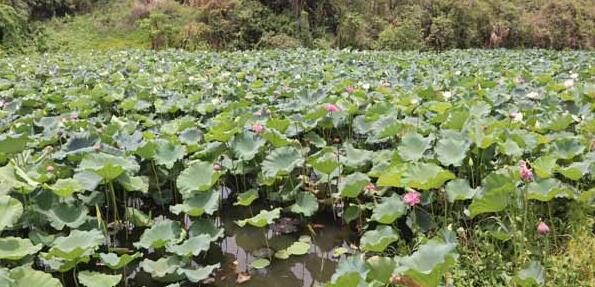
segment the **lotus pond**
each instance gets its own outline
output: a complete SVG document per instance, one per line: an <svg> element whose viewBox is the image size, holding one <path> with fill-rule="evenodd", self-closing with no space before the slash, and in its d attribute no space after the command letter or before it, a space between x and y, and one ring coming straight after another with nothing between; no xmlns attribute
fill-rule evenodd
<svg viewBox="0 0 595 287"><path fill-rule="evenodd" d="M102 53L56 54L0 58L0 286L84 286L88 287L143 286L485 286L582 285L593 280L593 265L563 270L554 258L564 254L574 235L576 218L586 218L587 237L593 243L593 224L595 157L595 82L594 53L585 51L451 51L446 53L315 51L265 51L210 53L129 51Z"/></svg>

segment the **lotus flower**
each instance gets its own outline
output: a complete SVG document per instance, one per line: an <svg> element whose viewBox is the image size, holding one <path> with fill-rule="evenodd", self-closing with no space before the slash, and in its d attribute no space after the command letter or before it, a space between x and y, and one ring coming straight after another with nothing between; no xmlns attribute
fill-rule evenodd
<svg viewBox="0 0 595 287"><path fill-rule="evenodd" d="M351 94L351 93L355 92L355 89L351 86L347 86L345 89L346 92Z"/></svg>
<svg viewBox="0 0 595 287"><path fill-rule="evenodd" d="M93 145L93 150L97 152L101 150L101 144L99 143L97 143Z"/></svg>
<svg viewBox="0 0 595 287"><path fill-rule="evenodd" d="M220 164L216 163L214 163L213 166L213 170L217 172L221 170L222 168Z"/></svg>
<svg viewBox="0 0 595 287"><path fill-rule="evenodd" d="M372 183L370 183L364 188L365 192L375 192L377 189L375 185Z"/></svg>
<svg viewBox="0 0 595 287"><path fill-rule="evenodd" d="M531 99L535 99L539 97L539 93L538 93L534 91L529 93L526 96L526 97Z"/></svg>
<svg viewBox="0 0 595 287"><path fill-rule="evenodd" d="M78 113L76 112L72 112L70 115L70 120L77 120L79 117Z"/></svg>
<svg viewBox="0 0 595 287"><path fill-rule="evenodd" d="M324 106L324 109L328 112L332 113L334 112L338 112L339 110L339 109L336 105L332 104L328 104Z"/></svg>
<svg viewBox="0 0 595 287"><path fill-rule="evenodd" d="M262 124L258 123L254 123L251 127L251 129L254 133L258 134L263 132L265 128Z"/></svg>
<svg viewBox="0 0 595 287"><path fill-rule="evenodd" d="M533 174L532 170L528 167L526 162L523 160L521 160L519 164L519 171L521 178L525 181L529 181L533 179Z"/></svg>
<svg viewBox="0 0 595 287"><path fill-rule="evenodd" d="M537 232L541 235L546 235L550 232L549 226L543 221L541 219L537 227Z"/></svg>
<svg viewBox="0 0 595 287"><path fill-rule="evenodd" d="M259 111L254 112L254 116L258 117L262 116L262 111L259 110Z"/></svg>
<svg viewBox="0 0 595 287"><path fill-rule="evenodd" d="M54 171L54 167L52 165L48 165L46 169L48 173L52 173Z"/></svg>
<svg viewBox="0 0 595 287"><path fill-rule="evenodd" d="M511 112L509 115L511 119L515 122L521 122L523 119L523 114L520 112Z"/></svg>
<svg viewBox="0 0 595 287"><path fill-rule="evenodd" d="M572 88L574 85L575 84L573 79L569 79L565 81L564 80L564 84L563 82L564 87L568 89L568 88Z"/></svg>
<svg viewBox="0 0 595 287"><path fill-rule="evenodd" d="M414 190L412 190L408 192L403 196L403 201L408 205L412 207L417 205L420 203L421 199L421 194L418 192Z"/></svg>
<svg viewBox="0 0 595 287"><path fill-rule="evenodd" d="M6 104L7 103L3 100L0 100L0 108L3 108Z"/></svg>
<svg viewBox="0 0 595 287"><path fill-rule="evenodd" d="M448 91L444 91L442 94L445 99L448 99L452 97L452 92Z"/></svg>

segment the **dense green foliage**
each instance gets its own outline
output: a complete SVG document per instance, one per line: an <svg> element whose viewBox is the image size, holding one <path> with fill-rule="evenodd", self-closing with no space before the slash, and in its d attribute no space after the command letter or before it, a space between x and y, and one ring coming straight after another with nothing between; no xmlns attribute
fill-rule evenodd
<svg viewBox="0 0 595 287"><path fill-rule="evenodd" d="M591 49L595 44L595 2L587 0L440 0L406 1L384 0L153 0L130 0L114 1L92 0L58 0L54 1L26 0L5 0L0 16L0 36L0 45L7 47L20 47L26 33L32 33L24 25L27 19L45 19L54 16L94 11L81 17L89 18L85 31L80 31L77 26L49 25L50 40L39 40L42 44L32 43L42 50L61 49L77 50L79 46L52 45L52 42L87 41L87 34L97 34L98 38L107 37L106 42L115 41L114 47L121 47L117 39L132 40L120 33L124 31L136 35L142 33L145 37L144 46L153 48L216 49L293 48L299 46L311 48L400 49L442 50L455 48L508 47L531 47L561 49ZM54 30L62 31L56 37L51 37ZM135 39L129 47L137 47ZM87 45L88 50L98 45ZM98 47L110 48L109 44ZM72 21L66 17L65 23Z"/></svg>
<svg viewBox="0 0 595 287"><path fill-rule="evenodd" d="M595 245L594 227L595 187L595 93L593 51L451 51L446 53L310 51L306 50L204 53L131 50L106 53L51 54L0 58L0 264L1 286L74 286L74 280L85 286L165 286L189 286L213 276L215 285L230 277L241 282L263 273L274 279L283 261L292 261L313 274L322 268L312 262L330 261L333 274L317 275L315 280L328 286L437 286L443 282L452 286L593 286L592 249ZM260 238L250 256L239 258L237 250L215 258L236 236L237 230L248 230L247 236ZM320 245L326 229L345 227L352 236ZM327 225L317 224L316 217L326 217Z"/></svg>

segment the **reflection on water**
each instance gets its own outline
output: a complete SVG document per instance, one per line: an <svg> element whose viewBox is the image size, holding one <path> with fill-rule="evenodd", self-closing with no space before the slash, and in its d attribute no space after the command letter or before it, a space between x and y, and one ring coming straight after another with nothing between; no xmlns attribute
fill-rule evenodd
<svg viewBox="0 0 595 287"><path fill-rule="evenodd" d="M252 216L250 210L246 208L230 208L224 212L225 217L220 221L225 229L225 237L218 246L212 246L207 259L209 263L221 262L222 269L216 274L216 279L211 286L237 286L236 280L239 273L248 272L251 278L241 286L294 287L303 287L318 286L329 280L334 272L339 259L333 257L334 250L338 247L349 248L350 237L352 233L347 225L342 225L333 221L332 214L323 214L308 220L309 224L322 227L315 230L316 234L312 234L306 226L306 222L300 223L293 220L279 220L283 222L298 223L294 232L287 234L272 231L280 229L275 227L259 228L248 226L241 228L232 221ZM302 235L308 235L312 237L312 245L307 255L291 256L285 260L274 258L274 252L281 249L285 249L298 239ZM257 258L271 256L271 265L264 269L259 270L251 269L249 264ZM280 230L293 230L285 227ZM267 237L265 241L265 232Z"/></svg>

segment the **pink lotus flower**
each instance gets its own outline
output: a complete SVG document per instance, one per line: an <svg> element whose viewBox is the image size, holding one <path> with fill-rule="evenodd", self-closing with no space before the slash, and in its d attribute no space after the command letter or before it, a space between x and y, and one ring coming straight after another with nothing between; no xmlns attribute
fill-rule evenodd
<svg viewBox="0 0 595 287"><path fill-rule="evenodd" d="M347 86L345 89L345 90L347 93L351 93L355 92L355 89L351 86Z"/></svg>
<svg viewBox="0 0 595 287"><path fill-rule="evenodd" d="M259 111L254 112L254 116L260 117L261 115L262 117L262 111L259 110Z"/></svg>
<svg viewBox="0 0 595 287"><path fill-rule="evenodd" d="M3 100L0 100L0 108L3 108L6 104L7 103Z"/></svg>
<svg viewBox="0 0 595 287"><path fill-rule="evenodd" d="M403 196L403 201L408 205L412 207L418 205L421 201L421 194L418 192L414 190L412 190L408 192Z"/></svg>
<svg viewBox="0 0 595 287"><path fill-rule="evenodd" d="M93 150L97 152L101 150L101 144L99 143L97 143L93 145Z"/></svg>
<svg viewBox="0 0 595 287"><path fill-rule="evenodd" d="M216 163L214 163L213 166L213 170L217 172L221 170L222 168L220 164Z"/></svg>
<svg viewBox="0 0 595 287"><path fill-rule="evenodd" d="M370 183L363 189L367 192L375 192L377 190L376 186L372 183Z"/></svg>
<svg viewBox="0 0 595 287"><path fill-rule="evenodd" d="M251 129L254 133L258 134L263 132L265 129L265 128L262 124L258 123L254 123L251 127Z"/></svg>
<svg viewBox="0 0 595 287"><path fill-rule="evenodd" d="M548 234L550 230L548 226L544 221L540 220L540 221L537 227L537 232L541 235L546 235Z"/></svg>
<svg viewBox="0 0 595 287"><path fill-rule="evenodd" d="M526 162L523 160L522 159L519 163L519 171L521 178L525 181L529 181L533 180L533 174L532 170L528 167Z"/></svg>
<svg viewBox="0 0 595 287"><path fill-rule="evenodd" d="M332 104L328 104L324 106L324 109L328 112L332 113L334 112L338 112L339 110L339 109L336 105Z"/></svg>
<svg viewBox="0 0 595 287"><path fill-rule="evenodd" d="M74 112L70 114L70 120L77 120L79 117L78 113L76 112Z"/></svg>
<svg viewBox="0 0 595 287"><path fill-rule="evenodd" d="M48 165L46 169L48 173L52 173L54 171L54 167L52 165Z"/></svg>

